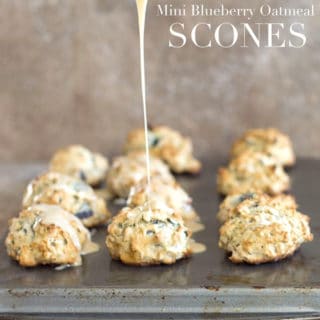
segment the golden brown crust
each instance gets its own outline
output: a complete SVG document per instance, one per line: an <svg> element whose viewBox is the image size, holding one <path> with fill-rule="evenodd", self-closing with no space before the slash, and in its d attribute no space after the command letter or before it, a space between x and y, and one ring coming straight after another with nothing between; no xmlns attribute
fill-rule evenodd
<svg viewBox="0 0 320 320"><path fill-rule="evenodd" d="M160 209L164 206L169 208L173 210L176 214L181 215L184 221L193 220L200 220L197 214L192 206L192 200L183 188L175 181L164 181L155 177L151 178L151 183L149 193L149 199L147 196L147 179L143 180L137 185L131 188L127 204L130 207L134 207L143 205L148 199L150 204L152 208L158 208Z"/></svg>
<svg viewBox="0 0 320 320"><path fill-rule="evenodd" d="M280 164L273 158L263 153L248 151L231 160L231 161L228 167L219 169L217 179L218 191L221 193L226 195L253 192L263 192L272 195L276 195L282 193L290 188L290 179Z"/></svg>
<svg viewBox="0 0 320 320"><path fill-rule="evenodd" d="M119 214L114 217L108 228L108 234L106 240L106 244L112 258L121 261L126 264L135 265L144 265L173 264L178 260L186 257L190 255L189 240L191 234L183 224L182 218L169 210L152 209L152 212L146 205L134 208L125 208L121 210Z"/></svg>
<svg viewBox="0 0 320 320"><path fill-rule="evenodd" d="M115 158L109 171L107 177L107 187L110 193L116 197L118 197L126 199L129 195L130 189L136 185L147 177L146 160L144 152L134 152L136 153L131 153L126 156L123 156ZM150 171L152 177L156 177L165 181L174 182L175 180L165 163L159 159L150 156Z"/></svg>
<svg viewBox="0 0 320 320"><path fill-rule="evenodd" d="M80 179L93 186L97 185L104 181L108 168L108 161L105 157L98 153L94 153L84 147L80 145L71 145L57 151L53 156L50 162L50 171L57 172L74 177Z"/></svg>
<svg viewBox="0 0 320 320"><path fill-rule="evenodd" d="M8 255L18 262L20 265L30 267L42 264L62 264L77 265L81 264L81 255L84 247L90 240L90 234L77 218L73 216L59 207L47 205L36 205L22 211L17 218L13 218L9 223L9 232L6 238L5 243Z"/></svg>
<svg viewBox="0 0 320 320"><path fill-rule="evenodd" d="M111 215L107 208L105 200L102 198L98 197L92 188L84 182L78 179L58 173L53 172L49 172L40 176L29 183L24 193L23 202L23 208L26 208L32 205L39 204L45 204L58 205L65 210L73 214L79 218L85 226L90 227L101 225L106 223L109 219Z"/></svg>
<svg viewBox="0 0 320 320"><path fill-rule="evenodd" d="M220 247L231 253L230 260L235 263L243 263L258 264L268 262L277 261L292 255L304 242L312 241L313 237L309 225L309 217L302 214L291 208L286 208L282 206L274 207L263 202L261 203L254 199L247 199L240 204L237 208L237 215L225 222L220 229L219 247Z"/></svg>
<svg viewBox="0 0 320 320"><path fill-rule="evenodd" d="M238 214L238 206L243 202L248 199L252 200L256 200L260 204L264 203L271 206L276 208L278 207L282 207L295 210L297 209L297 204L294 197L290 195L281 194L276 196L268 196L267 194L259 193L246 193L244 194L235 194L227 196L219 206L219 211L217 215L217 218L221 224L225 222L229 219L232 218Z"/></svg>
<svg viewBox="0 0 320 320"><path fill-rule="evenodd" d="M285 166L290 166L294 165L295 161L295 157L291 141L289 137L277 129L273 128L268 128L266 129L252 129L245 132L233 145L231 152L231 158L236 157L245 152L250 150L256 152L262 152L267 154L274 158L281 164Z"/></svg>
<svg viewBox="0 0 320 320"><path fill-rule="evenodd" d="M195 174L200 172L201 168L201 164L193 155L193 147L190 139L181 135L180 133L166 126L157 126L148 131L150 153L154 156L159 158L166 162L172 171L176 173L190 173ZM136 129L129 133L126 141L125 150L128 153L139 150L144 150L145 146L144 131L143 129Z"/></svg>

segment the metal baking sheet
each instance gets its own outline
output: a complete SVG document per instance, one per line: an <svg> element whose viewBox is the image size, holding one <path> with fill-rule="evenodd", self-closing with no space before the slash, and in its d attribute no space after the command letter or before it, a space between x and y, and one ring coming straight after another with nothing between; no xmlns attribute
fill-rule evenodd
<svg viewBox="0 0 320 320"><path fill-rule="evenodd" d="M196 234L195 238L207 246L206 252L181 261L171 266L139 267L130 267L111 260L104 244L106 228L98 229L92 238L101 244L101 250L97 253L83 257L83 266L55 272L51 267L41 267L32 269L22 268L7 257L3 241L6 234L7 220L18 213L23 189L29 180L46 168L42 165L0 165L0 208L1 212L0 225L1 238L0 263L0 314L20 313L73 314L159 314L183 314L220 313L232 315L262 313L276 314L281 313L309 314L320 313L320 234L320 160L299 159L296 167L290 170L293 183L292 193L296 196L301 211L310 215L314 241L305 245L292 257L280 262L257 266L235 265L229 262L224 252L218 248L218 224L215 217L220 200L216 192L215 177L218 166L224 164L223 160L205 160L202 175L194 177L182 176L179 181L193 197L194 205L207 229ZM113 213L120 207L112 206Z"/></svg>

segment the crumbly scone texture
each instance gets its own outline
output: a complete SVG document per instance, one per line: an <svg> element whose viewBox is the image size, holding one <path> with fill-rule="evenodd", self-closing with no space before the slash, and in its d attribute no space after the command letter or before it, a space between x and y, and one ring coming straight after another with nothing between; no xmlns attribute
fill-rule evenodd
<svg viewBox="0 0 320 320"><path fill-rule="evenodd" d="M254 193L236 194L230 195L226 197L220 205L219 210L217 217L220 223L223 223L229 219L237 215L238 211L237 209L240 204L244 201L248 199L252 199L256 201L260 204L264 204L268 205L272 207L282 207L295 210L297 209L297 204L295 198L291 195L282 194L274 196L269 196L266 194L260 193L256 193L252 192Z"/></svg>
<svg viewBox="0 0 320 320"><path fill-rule="evenodd" d="M168 264L173 264L178 260L189 256L191 253L189 246L190 233L183 223L181 216L174 214L172 210L156 209L151 210L146 206L131 208L126 207L122 209L119 214L115 216L108 228L108 234L106 240L106 244L112 258L121 261L126 264L143 266L147 265Z"/></svg>
<svg viewBox="0 0 320 320"><path fill-rule="evenodd" d="M57 265L62 264L81 265L81 253L84 246L90 239L90 234L87 229L83 226L79 219L57 206L45 205L35 205L20 212L19 217L11 219L9 223L9 232L6 238L5 243L8 255L18 262L21 266L31 267L39 265L53 264Z"/></svg>
<svg viewBox="0 0 320 320"><path fill-rule="evenodd" d="M108 161L105 157L98 153L94 153L84 147L80 145L71 145L67 147L59 150L53 155L53 156L50 162L50 171L57 172L71 176L80 179L93 186L97 185L104 181L109 166Z"/></svg>
<svg viewBox="0 0 320 320"><path fill-rule="evenodd" d="M313 237L309 225L309 217L300 213L293 209L288 209L281 207L276 208L270 205L258 204L256 200L249 199L242 202L238 208L238 215L226 221L220 229L220 233L219 246L231 254L229 258L233 263L242 263L257 264L281 260L291 255L305 242L312 241Z"/></svg>
<svg viewBox="0 0 320 320"><path fill-rule="evenodd" d="M279 163L285 166L290 166L294 165L295 161L295 156L291 140L288 136L277 129L273 128L268 128L266 129L253 129L246 131L240 139L236 140L232 147L231 154L232 157L236 157L244 152L249 150L254 151L263 152L268 154L275 158Z"/></svg>
<svg viewBox="0 0 320 320"><path fill-rule="evenodd" d="M176 173L188 173L197 174L201 169L201 163L193 155L193 148L191 140L187 137L182 136L180 133L166 126L156 126L148 131L148 135L150 152L152 155L161 159L166 162L172 171ZM127 139L125 146L125 150L127 153L139 150L144 150L145 146L144 131L143 129L136 129L129 133Z"/></svg>
<svg viewBox="0 0 320 320"><path fill-rule="evenodd" d="M253 192L260 192L275 195L282 193L290 188L290 178L283 168L272 156L259 152L248 151L241 154L237 157L231 160L228 167L220 168L218 172L217 181L218 191L225 195Z"/></svg>
<svg viewBox="0 0 320 320"><path fill-rule="evenodd" d="M128 207L133 207L140 206L146 203L147 199L152 208L160 208L167 207L173 210L177 214L181 215L184 221L191 220L198 220L199 218L192 206L192 199L182 187L175 181L165 181L154 176L151 180L149 193L148 195L147 190L148 185L146 179L142 180L139 184L131 188L127 203Z"/></svg>
<svg viewBox="0 0 320 320"><path fill-rule="evenodd" d="M111 215L106 206L106 201L102 198L97 196L93 189L83 181L60 173L53 172L49 172L40 176L29 183L24 193L22 204L24 208L37 204L45 204L58 205L67 211L73 214L79 218L85 226L90 227L101 225L106 223L109 219Z"/></svg>
<svg viewBox="0 0 320 320"><path fill-rule="evenodd" d="M110 193L116 197L127 199L131 188L136 185L142 180L147 178L146 157L144 152L135 152L127 155L115 158L108 172L107 177L107 187ZM173 182L175 180L169 170L168 166L161 160L157 158L150 156L150 171L151 177L156 177L165 181Z"/></svg>

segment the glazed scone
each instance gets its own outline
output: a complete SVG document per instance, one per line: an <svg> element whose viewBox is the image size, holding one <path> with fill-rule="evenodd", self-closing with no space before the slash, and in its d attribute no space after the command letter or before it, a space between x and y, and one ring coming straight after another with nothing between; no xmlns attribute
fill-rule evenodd
<svg viewBox="0 0 320 320"><path fill-rule="evenodd" d="M11 219L9 223L9 232L6 238L5 243L8 255L18 262L21 266L31 267L39 265L53 264L58 265L62 264L67 265L81 265L81 254L97 251L98 247L96 244L91 242L91 237L89 232L82 224L79 219L57 206L49 205L35 205L21 211L19 217Z"/></svg>
<svg viewBox="0 0 320 320"><path fill-rule="evenodd" d="M50 171L57 172L81 179L92 186L98 185L105 180L105 178L108 168L108 161L105 157L98 153L94 153L84 147L80 145L72 145L65 148L58 150L53 156L50 162Z"/></svg>
<svg viewBox="0 0 320 320"><path fill-rule="evenodd" d="M181 216L174 214L172 210L163 208L150 210L146 205L133 208L123 208L118 215L115 216L108 228L108 234L106 240L106 244L112 258L121 261L126 264L143 266L147 265L168 264L173 264L178 260L186 257L191 254L191 250L189 246L190 233L183 223Z"/></svg>
<svg viewBox="0 0 320 320"><path fill-rule="evenodd" d="M267 194L259 193L246 193L244 194L235 194L227 196L220 205L219 210L217 217L220 223L223 223L229 219L237 215L237 207L244 201L248 199L254 199L260 203L264 203L274 207L278 207L282 206L285 208L297 210L297 204L294 197L290 195L281 194L276 196L268 196Z"/></svg>
<svg viewBox="0 0 320 320"><path fill-rule="evenodd" d="M116 197L127 199L131 188L147 177L146 161L146 157L144 152L138 152L134 153L131 153L125 156L122 156L115 158L108 172L107 177L107 187L110 193ZM171 182L175 181L167 166L164 162L159 159L150 156L150 173L152 177L156 176L160 179L166 181Z"/></svg>
<svg viewBox="0 0 320 320"><path fill-rule="evenodd" d="M109 219L111 215L106 206L106 201L102 198L98 197L91 187L81 180L55 172L48 172L35 179L29 183L24 193L22 204L24 208L28 207L35 204L45 204L58 205L67 211L73 214L79 218L85 226L90 227L97 226L106 223Z"/></svg>
<svg viewBox="0 0 320 320"><path fill-rule="evenodd" d="M174 210L175 213L180 214L185 221L189 220L198 219L198 216L192 206L192 200L186 192L177 182L165 181L161 179L157 179L156 177L151 179L148 201L152 208L161 208L165 206ZM137 185L131 188L127 203L128 207L133 207L140 206L146 203L147 199L147 188L148 184L146 178Z"/></svg>
<svg viewBox="0 0 320 320"><path fill-rule="evenodd" d="M219 169L217 179L218 191L222 194L226 195L253 192L260 192L275 195L282 193L290 188L290 178L279 163L271 156L260 152L247 151L241 154L237 157L231 160L228 167Z"/></svg>
<svg viewBox="0 0 320 320"><path fill-rule="evenodd" d="M249 150L267 153L273 157L281 164L285 166L292 166L295 162L295 155L293 150L292 143L289 137L277 129L273 128L268 128L266 129L252 129L245 132L241 138L236 141L233 145L231 152L231 157L236 157L244 152Z"/></svg>
<svg viewBox="0 0 320 320"><path fill-rule="evenodd" d="M226 221L220 229L219 247L224 249L231 254L229 258L233 263L242 263L257 264L281 260L291 255L305 242L311 241L313 238L309 225L309 217L298 212L293 209L288 209L281 207L275 207L268 205L257 205L256 201L246 200L238 208L238 215Z"/></svg>
<svg viewBox="0 0 320 320"><path fill-rule="evenodd" d="M193 155L193 147L190 139L181 135L180 133L166 126L158 126L149 130L148 134L150 153L154 156L159 158L166 162L172 171L176 173L190 173L194 174L199 172L201 169L201 164ZM145 144L144 129L136 129L129 133L124 150L128 153L133 151L144 150Z"/></svg>

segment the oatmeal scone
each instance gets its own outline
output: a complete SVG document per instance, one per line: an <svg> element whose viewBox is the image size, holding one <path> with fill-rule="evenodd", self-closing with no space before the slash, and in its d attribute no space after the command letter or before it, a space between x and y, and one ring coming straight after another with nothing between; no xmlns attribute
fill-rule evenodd
<svg viewBox="0 0 320 320"><path fill-rule="evenodd" d="M35 205L21 211L18 217L11 219L9 223L9 232L6 238L5 243L8 255L18 262L22 266L30 267L49 264L58 265L62 264L71 265L81 265L81 255L95 251L99 248L96 244L91 242L91 237L89 232L76 217L67 212L60 207L51 205Z"/></svg>
<svg viewBox="0 0 320 320"><path fill-rule="evenodd" d="M237 157L231 160L228 167L220 168L218 172L217 182L218 190L220 193L225 195L252 192L263 192L272 195L276 195L282 193L290 188L290 178L281 165L273 157L261 152L256 152L248 151L241 154Z"/></svg>
<svg viewBox="0 0 320 320"><path fill-rule="evenodd" d="M289 137L277 129L273 128L268 128L266 129L252 129L245 132L242 137L236 141L233 145L231 152L231 157L236 157L244 152L249 150L267 153L273 157L281 164L285 166L292 166L295 162L295 155L293 149L292 143Z"/></svg>
<svg viewBox="0 0 320 320"><path fill-rule="evenodd" d="M97 226L106 223L109 219L111 215L107 208L105 200L97 196L93 189L83 181L73 177L54 172L49 172L40 176L29 183L24 193L22 204L24 208L28 207L35 204L47 204L58 205L65 210L73 214L79 218L85 226L90 227Z"/></svg>
<svg viewBox="0 0 320 320"><path fill-rule="evenodd" d="M194 174L199 172L201 169L201 163L193 155L193 148L191 140L187 137L182 136L180 133L166 126L156 126L148 131L148 136L150 152L152 155L161 159L166 162L172 171L176 173L190 173ZM126 141L125 150L127 153L139 150L144 150L145 144L144 129L136 129L129 133Z"/></svg>
<svg viewBox="0 0 320 320"><path fill-rule="evenodd" d="M131 188L127 203L128 207L133 207L142 205L146 203L147 199L152 208L161 208L164 206L168 207L174 210L174 212L181 215L184 221L198 219L198 216L192 206L192 200L185 190L175 181L165 181L154 176L151 180L150 189L148 195L147 189L148 185L146 179L142 180L139 184ZM146 196L149 195L149 198Z"/></svg>
<svg viewBox="0 0 320 320"><path fill-rule="evenodd" d="M291 195L282 194L274 196L269 196L263 193L251 192L252 193L236 194L230 195L225 198L219 207L219 211L217 215L217 219L222 223L233 217L237 215L237 207L243 202L248 199L252 199L257 201L260 203L264 203L274 207L282 207L290 209L290 208L296 210L297 208L297 204L295 198Z"/></svg>
<svg viewBox="0 0 320 320"><path fill-rule="evenodd" d="M238 206L237 211L237 215L226 221L220 229L219 247L224 249L231 254L229 258L232 262L237 263L245 262L252 264L258 264L280 260L292 255L304 242L312 241L313 236L310 230L309 221L309 217L299 212L292 208L286 208L282 206L277 207L265 204L253 199L247 199Z"/></svg>
<svg viewBox="0 0 320 320"><path fill-rule="evenodd" d="M183 223L181 216L174 214L172 210L166 208L149 210L148 206L140 206L133 208L123 208L118 215L115 216L108 228L108 234L106 240L106 244L112 258L121 261L126 264L145 266L143 265L173 264L178 260L186 257L191 254L191 250L189 246L190 233Z"/></svg>
<svg viewBox="0 0 320 320"><path fill-rule="evenodd" d="M134 152L136 153L131 153L125 156L122 156L115 158L108 172L107 177L107 187L110 193L116 197L119 197L125 199L128 197L131 187L137 185L141 180L146 179L147 175L146 162L146 157L144 152ZM150 171L151 177L156 177L165 181L171 182L175 181L166 164L161 160L154 157L150 156Z"/></svg>
<svg viewBox="0 0 320 320"><path fill-rule="evenodd" d="M89 150L83 146L79 145L72 145L59 150L54 154L50 162L50 171L57 172L81 179L92 186L98 185L105 180L105 178L108 168L108 161L105 157L98 153L94 153Z"/></svg>

